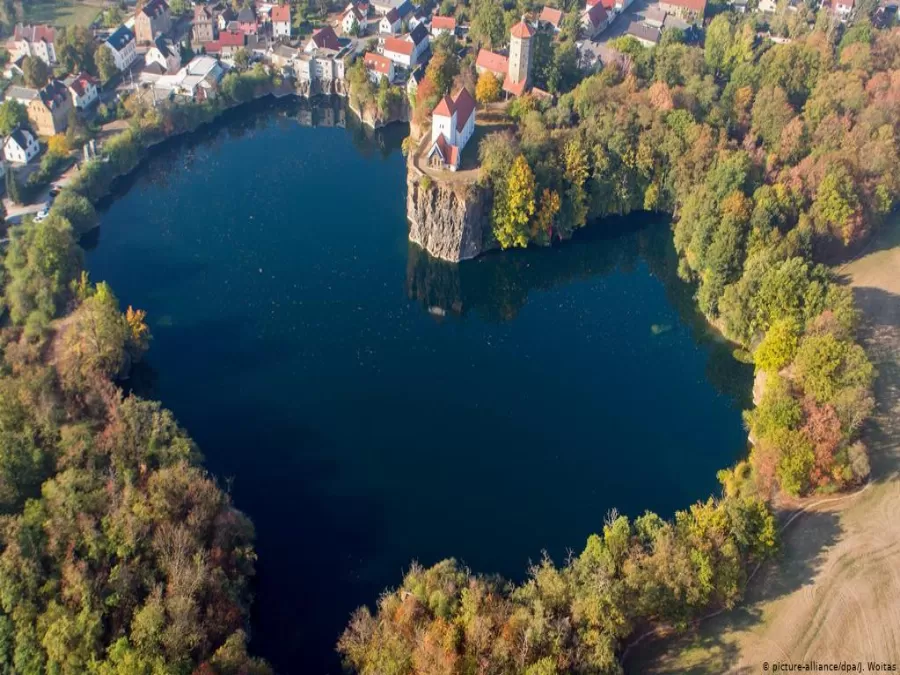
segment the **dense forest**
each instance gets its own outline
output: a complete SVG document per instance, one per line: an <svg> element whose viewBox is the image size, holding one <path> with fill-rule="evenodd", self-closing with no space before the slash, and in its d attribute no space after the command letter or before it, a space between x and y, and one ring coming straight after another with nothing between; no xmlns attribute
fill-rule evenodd
<svg viewBox="0 0 900 675"><path fill-rule="evenodd" d="M81 268L81 253L67 215L84 226L96 217L87 198L65 191L46 220L12 228L2 270L4 324L0 340L0 672L27 675L60 674L145 675L166 673L265 674L269 666L248 656L246 627L250 600L248 584L254 570L253 525L232 505L229 497L200 466L198 449L169 413L156 403L125 394L116 385L149 346L150 336L143 312L128 307L124 313L108 285L91 283Z"/></svg>
<svg viewBox="0 0 900 675"><path fill-rule="evenodd" d="M874 30L863 14L848 28L821 17L814 25L781 12L772 27L794 39L779 46L761 36L753 20L718 14L706 28L705 48L687 45L677 31L667 33L659 47L648 51L628 37L615 42L624 57L560 95L553 106L526 96L508 106L516 129L487 135L479 146L483 182L494 194L493 235L501 248L548 244L608 215L642 210L671 212L680 277L695 284L698 309L755 363L760 400L745 417L753 444L749 459L719 473L723 495L677 513L671 523L649 513L633 520L613 513L580 554L559 567L547 558L532 568L522 585L473 573L452 559L425 570L414 564L399 589L384 593L373 614L366 606L356 611L338 645L347 666L358 673L615 673L622 643L639 628L661 622L681 627L711 608L730 607L741 597L749 569L771 554L778 543L769 500L779 493L794 497L855 487L868 479L870 461L858 433L875 406L870 392L875 370L854 337L858 317L850 291L823 265L849 255L896 208L900 190L900 30ZM565 35L545 64L565 63L552 55L565 48Z"/></svg>

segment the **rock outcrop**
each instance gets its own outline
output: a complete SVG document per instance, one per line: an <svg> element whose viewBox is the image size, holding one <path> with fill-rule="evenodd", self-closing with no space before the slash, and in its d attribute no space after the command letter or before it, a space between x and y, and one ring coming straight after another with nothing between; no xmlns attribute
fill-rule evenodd
<svg viewBox="0 0 900 675"><path fill-rule="evenodd" d="M494 247L490 231L490 219L492 196L489 189L472 183L460 184L435 180L410 165L408 173L407 216L410 225L409 239L423 248L434 257L453 262L473 258Z"/></svg>

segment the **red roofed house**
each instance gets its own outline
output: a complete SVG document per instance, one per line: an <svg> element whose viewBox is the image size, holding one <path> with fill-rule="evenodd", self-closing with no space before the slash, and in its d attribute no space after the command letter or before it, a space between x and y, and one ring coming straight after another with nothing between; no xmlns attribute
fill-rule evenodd
<svg viewBox="0 0 900 675"><path fill-rule="evenodd" d="M413 57L414 45L411 41L401 38L389 37L385 39L383 47L383 55L392 61L396 64L409 68L413 65Z"/></svg>
<svg viewBox="0 0 900 675"><path fill-rule="evenodd" d="M432 36L437 37L444 33L455 34L456 28L456 22L455 18L446 16L439 16L435 15L432 19L430 31Z"/></svg>
<svg viewBox="0 0 900 675"><path fill-rule="evenodd" d="M86 73L80 73L68 86L75 107L82 110L86 109L98 99L98 90L96 80Z"/></svg>
<svg viewBox="0 0 900 675"><path fill-rule="evenodd" d="M706 0L661 0L658 5L660 10L675 15L688 22L698 24L702 23L705 12Z"/></svg>
<svg viewBox="0 0 900 675"><path fill-rule="evenodd" d="M370 52L365 54L364 59L364 64L370 78L374 83L378 84L382 78L387 78L389 83L393 81L394 77L394 62L382 55Z"/></svg>
<svg viewBox="0 0 900 675"><path fill-rule="evenodd" d="M223 57L231 56L238 50L244 47L246 43L246 35L239 30L235 29L220 32L217 40L205 44L204 48L207 54L219 54Z"/></svg>
<svg viewBox="0 0 900 675"><path fill-rule="evenodd" d="M27 25L17 24L14 29L14 34L7 44L7 49L10 53L10 61L14 62L24 56L30 56L37 57L48 65L56 65L57 59L54 42L56 33L54 27L47 25Z"/></svg>
<svg viewBox="0 0 900 675"><path fill-rule="evenodd" d="M291 34L291 18L290 5L286 4L275 5L272 9L271 18L273 25L273 34L276 38L281 37L290 38Z"/></svg>
<svg viewBox="0 0 900 675"><path fill-rule="evenodd" d="M459 168L461 153L474 132L475 122L475 100L464 86L452 99L448 96L444 96L432 113L432 145L427 157L430 165L455 171Z"/></svg>
<svg viewBox="0 0 900 675"><path fill-rule="evenodd" d="M554 32L560 32L563 15L561 10L547 6L545 6L542 10L539 16L539 21L543 24L551 26Z"/></svg>
<svg viewBox="0 0 900 675"><path fill-rule="evenodd" d="M479 51L476 61L476 70L478 74L488 71L494 74L501 79L505 78L508 70L508 59L504 56L482 48Z"/></svg>
<svg viewBox="0 0 900 675"><path fill-rule="evenodd" d="M602 3L598 3L585 10L581 18L581 26L584 33L588 38L593 38L606 29L609 23L609 16Z"/></svg>
<svg viewBox="0 0 900 675"><path fill-rule="evenodd" d="M624 0L586 0L585 11L598 4L602 5L608 14L614 11L618 6L622 6Z"/></svg>
<svg viewBox="0 0 900 675"><path fill-rule="evenodd" d="M324 26L326 27L315 30L304 48L305 53L310 53L316 49L327 49L340 52L341 46L336 34L331 26Z"/></svg>

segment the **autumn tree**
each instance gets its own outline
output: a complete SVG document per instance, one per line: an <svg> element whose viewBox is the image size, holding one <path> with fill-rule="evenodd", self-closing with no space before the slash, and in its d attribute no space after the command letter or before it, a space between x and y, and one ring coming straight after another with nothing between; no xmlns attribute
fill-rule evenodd
<svg viewBox="0 0 900 675"><path fill-rule="evenodd" d="M494 218L494 233L502 248L527 246L530 239L529 223L535 212L535 177L525 157L520 154L515 159L510 170L505 188L497 200Z"/></svg>
<svg viewBox="0 0 900 675"><path fill-rule="evenodd" d="M485 105L498 101L501 93L501 84L498 78L494 74L489 71L485 71L479 75L475 92L475 98L480 104Z"/></svg>

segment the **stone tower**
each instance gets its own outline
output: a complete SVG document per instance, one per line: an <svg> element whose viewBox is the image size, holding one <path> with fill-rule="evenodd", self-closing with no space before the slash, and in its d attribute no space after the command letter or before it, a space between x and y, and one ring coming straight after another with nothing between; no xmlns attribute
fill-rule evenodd
<svg viewBox="0 0 900 675"><path fill-rule="evenodd" d="M510 82L514 84L527 83L530 73L530 59L531 39L535 32L523 19L511 28L511 34L508 67L508 75Z"/></svg>

